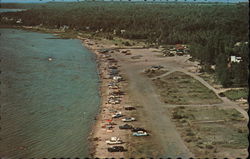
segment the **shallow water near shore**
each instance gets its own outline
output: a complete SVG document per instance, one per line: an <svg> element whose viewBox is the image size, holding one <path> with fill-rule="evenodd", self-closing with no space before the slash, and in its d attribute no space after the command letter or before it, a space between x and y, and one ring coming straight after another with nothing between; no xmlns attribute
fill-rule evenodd
<svg viewBox="0 0 250 159"><path fill-rule="evenodd" d="M9 9L5 8L7 9L3 8L0 8L0 13L7 12L16 12L25 11L25 9Z"/></svg>
<svg viewBox="0 0 250 159"><path fill-rule="evenodd" d="M0 156L3 158L30 158L75 157L85 157L89 155L87 138L94 122L94 118L97 113L100 102L99 91L99 79L95 60L95 56L82 46L81 41L73 39L55 39L51 34L44 34L12 29L0 29L0 55L1 59L0 66L2 72L0 78L1 83L0 87L1 91L0 99L1 109L1 129ZM51 56L52 60L48 60Z"/></svg>

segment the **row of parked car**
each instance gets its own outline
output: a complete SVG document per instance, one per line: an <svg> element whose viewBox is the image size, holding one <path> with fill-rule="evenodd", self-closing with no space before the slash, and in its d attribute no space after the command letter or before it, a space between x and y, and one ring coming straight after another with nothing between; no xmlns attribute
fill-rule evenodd
<svg viewBox="0 0 250 159"><path fill-rule="evenodd" d="M132 132L132 135L137 137L144 136L149 136L148 132L144 128L136 127L132 127L134 126L127 124L123 124L125 125L120 125L118 129L129 130ZM123 144L124 143L120 138L116 137L111 137L111 139L106 141L106 142L108 145L112 145ZM106 149L110 152L119 152L128 151L122 146L113 146ZM130 122L135 121L137 120L133 117L126 117L122 119L120 119L124 122ZM120 118L125 116L121 113L121 112L117 112L112 115L112 118ZM128 106L123 108L126 110L136 110L136 108L131 106Z"/></svg>
<svg viewBox="0 0 250 159"><path fill-rule="evenodd" d="M119 74L120 71L118 70L117 61L107 54L107 50L104 50L105 57L109 62L109 66L107 67L108 73L108 79L112 79L110 83L108 83L108 87L111 91L109 94L108 99L108 103L113 105L120 104L121 102L121 98L124 93L120 90L120 86L119 83L123 80L121 76ZM111 137L110 139L106 141L107 146L108 145L115 145L106 149L110 152L117 152L128 151L120 144L124 144L124 142L121 138L117 137ZM147 136L149 135L145 129L144 128L140 128L132 127L134 126L128 124L124 124L119 126L119 129L127 130L131 130L132 135L137 137L142 136ZM118 118L125 123L136 121L137 120L133 117L126 117L121 111L117 112L116 110L111 110L109 111L114 113L110 116L114 119L118 119ZM125 105L124 110L128 111L132 111L137 109L136 108L132 106L126 106ZM111 129L113 129L116 124L112 122L109 122L109 124L106 124L106 128Z"/></svg>

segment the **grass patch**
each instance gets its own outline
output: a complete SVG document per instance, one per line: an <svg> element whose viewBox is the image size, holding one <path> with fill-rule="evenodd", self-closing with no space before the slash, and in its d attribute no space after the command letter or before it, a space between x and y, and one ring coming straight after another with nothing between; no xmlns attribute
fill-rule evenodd
<svg viewBox="0 0 250 159"><path fill-rule="evenodd" d="M204 72L198 76L202 77L207 83L209 83L211 85L220 85L220 83L216 80L216 76L215 73L210 73Z"/></svg>
<svg viewBox="0 0 250 159"><path fill-rule="evenodd" d="M232 100L237 100L243 98L243 99L247 99L248 97L248 89L241 89L237 90L229 90L222 93L228 98Z"/></svg>
<svg viewBox="0 0 250 159"><path fill-rule="evenodd" d="M170 104L209 104L220 103L221 101L212 90L209 89L203 85L198 81L187 75L181 72L174 72L169 75L164 77L160 79L153 80L154 83L164 102Z"/></svg>
<svg viewBox="0 0 250 159"><path fill-rule="evenodd" d="M248 139L247 141L248 132L247 123L243 120L243 116L239 112L234 109L222 109L218 107L204 107L197 109L198 108L182 107L171 108L172 114L172 120L177 124L177 129L181 132L181 136L187 145L190 150L197 156L217 157L230 157L234 158L233 156L241 157L245 158L247 154L240 154L240 150L238 154L231 153L234 149L243 150L248 147ZM225 152L231 156L223 156ZM176 119L176 114L180 115ZM225 122L216 122L220 120ZM205 121L211 121L209 122L203 122Z"/></svg>

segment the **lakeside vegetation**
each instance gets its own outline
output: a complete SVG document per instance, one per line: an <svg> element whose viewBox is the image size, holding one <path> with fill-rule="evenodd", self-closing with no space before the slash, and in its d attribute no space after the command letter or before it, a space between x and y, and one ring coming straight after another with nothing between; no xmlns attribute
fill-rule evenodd
<svg viewBox="0 0 250 159"><path fill-rule="evenodd" d="M241 86L246 87L248 78L248 65L249 61L248 56L248 41L248 4L220 5L213 4L207 5L200 5L193 3L137 3L115 2L82 2L78 3L57 3L35 4L15 4L15 7L28 8L28 11L13 13L1 13L1 24L16 24L15 21L3 21L2 17L11 17L15 19L22 18L22 25L35 26L39 25L50 28L61 28L66 26L71 29L91 32L93 36L100 35L110 39L116 36L128 39L133 39L145 41L150 45L156 45L183 44L187 44L191 46L191 54L193 58L201 62L203 71L214 73L217 79L224 87ZM241 56L242 61L238 63L229 63L230 56ZM216 65L215 70L211 69L211 65ZM240 45L235 46L236 42L241 42Z"/></svg>
<svg viewBox="0 0 250 159"><path fill-rule="evenodd" d="M247 89L241 89L237 90L229 90L225 92L222 93L228 98L232 100L236 100L241 99L241 98L246 99L248 98L248 94L249 94Z"/></svg>

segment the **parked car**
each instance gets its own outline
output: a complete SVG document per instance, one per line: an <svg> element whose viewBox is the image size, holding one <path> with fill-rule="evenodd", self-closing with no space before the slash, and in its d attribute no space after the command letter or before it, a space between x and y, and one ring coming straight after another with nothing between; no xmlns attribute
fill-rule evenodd
<svg viewBox="0 0 250 159"><path fill-rule="evenodd" d="M142 136L146 136L150 135L146 132L142 131L137 131L139 132L135 132L131 135L135 136L139 136L137 137Z"/></svg>
<svg viewBox="0 0 250 159"><path fill-rule="evenodd" d="M133 126L126 124L118 127L120 128L118 129L132 129L133 127Z"/></svg>
<svg viewBox="0 0 250 159"><path fill-rule="evenodd" d="M112 69L117 69L117 66L110 66L107 68Z"/></svg>
<svg viewBox="0 0 250 159"><path fill-rule="evenodd" d="M110 152L122 152L127 150L122 146L112 146L114 147L109 147L107 150Z"/></svg>
<svg viewBox="0 0 250 159"><path fill-rule="evenodd" d="M101 49L100 48L99 53L107 53L111 50L107 49Z"/></svg>
<svg viewBox="0 0 250 159"><path fill-rule="evenodd" d="M151 68L158 69L164 68L162 67L164 66L159 65L152 65Z"/></svg>
<svg viewBox="0 0 250 159"><path fill-rule="evenodd" d="M221 97L225 97L225 95L222 91L221 93L219 93L220 98Z"/></svg>
<svg viewBox="0 0 250 159"><path fill-rule="evenodd" d="M118 104L122 101L119 99L109 99L108 102L110 104Z"/></svg>
<svg viewBox="0 0 250 159"><path fill-rule="evenodd" d="M147 131L143 128L134 128L130 130L133 132L143 131L145 132Z"/></svg>
<svg viewBox="0 0 250 159"><path fill-rule="evenodd" d="M122 50L121 53L127 53L129 51L127 50Z"/></svg>
<svg viewBox="0 0 250 159"><path fill-rule="evenodd" d="M109 122L109 125L117 125L117 124L113 122Z"/></svg>
<svg viewBox="0 0 250 159"><path fill-rule="evenodd" d="M122 114L115 114L111 116L113 117L111 118L119 118L123 116Z"/></svg>
<svg viewBox="0 0 250 159"><path fill-rule="evenodd" d="M107 124L106 123L106 128L109 129L115 128L112 126L114 125Z"/></svg>
<svg viewBox="0 0 250 159"><path fill-rule="evenodd" d="M126 111L127 110L136 110L136 108L131 106L126 106L128 107L124 107Z"/></svg>
<svg viewBox="0 0 250 159"><path fill-rule="evenodd" d="M135 118L131 117L127 117L121 120L124 122L128 122L135 121Z"/></svg>
<svg viewBox="0 0 250 159"><path fill-rule="evenodd" d="M112 118L118 118L123 116L120 111L119 113L117 113L113 115L112 114Z"/></svg>
<svg viewBox="0 0 250 159"><path fill-rule="evenodd" d="M111 139L106 141L107 144L111 145L118 144L122 144L123 142L120 138L116 137L111 137Z"/></svg>

